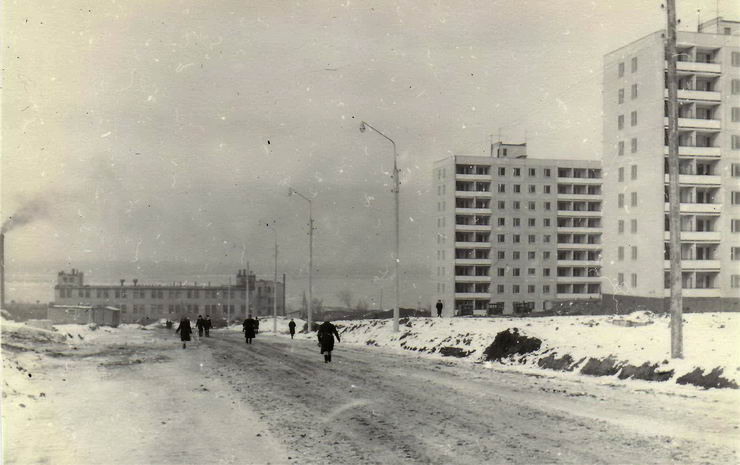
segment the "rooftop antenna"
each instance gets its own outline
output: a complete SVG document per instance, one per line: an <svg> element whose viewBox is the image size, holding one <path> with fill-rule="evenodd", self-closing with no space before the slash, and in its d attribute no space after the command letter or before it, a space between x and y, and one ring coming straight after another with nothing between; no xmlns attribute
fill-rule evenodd
<svg viewBox="0 0 740 465"><path fill-rule="evenodd" d="M697 32L701 32L701 9L697 9Z"/></svg>
<svg viewBox="0 0 740 465"><path fill-rule="evenodd" d="M720 0L716 0L716 9L715 7L716 13L716 33L719 34L720 32L720 13L719 4Z"/></svg>

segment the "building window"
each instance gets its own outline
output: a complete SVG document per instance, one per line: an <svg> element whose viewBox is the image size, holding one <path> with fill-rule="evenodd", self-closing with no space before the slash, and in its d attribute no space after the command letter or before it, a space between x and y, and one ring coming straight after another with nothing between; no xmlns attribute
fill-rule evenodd
<svg viewBox="0 0 740 465"><path fill-rule="evenodd" d="M740 219L731 219L731 232L735 233L739 233L740 231Z"/></svg>
<svg viewBox="0 0 740 465"><path fill-rule="evenodd" d="M513 168L513 176L518 177L521 175L521 169L519 168Z"/></svg>
<svg viewBox="0 0 740 465"><path fill-rule="evenodd" d="M535 177L536 175L536 169L534 168L529 168L528 173L530 177Z"/></svg>
<svg viewBox="0 0 740 465"><path fill-rule="evenodd" d="M498 193L506 193L505 184L498 184Z"/></svg>
<svg viewBox="0 0 740 465"><path fill-rule="evenodd" d="M529 218L528 221L528 227L535 227L536 225L536 219L534 218Z"/></svg>
<svg viewBox="0 0 740 465"><path fill-rule="evenodd" d="M498 267L497 272L498 277L504 277L505 275L505 268L499 268Z"/></svg>
<svg viewBox="0 0 740 465"><path fill-rule="evenodd" d="M512 276L517 277L521 276L520 275L520 269L518 268L513 268L512 271Z"/></svg>
<svg viewBox="0 0 740 465"><path fill-rule="evenodd" d="M619 193L618 196L618 208L623 208L624 206L624 195L623 193Z"/></svg>
<svg viewBox="0 0 740 465"><path fill-rule="evenodd" d="M731 260L736 261L740 260L740 247L731 247Z"/></svg>
<svg viewBox="0 0 740 465"><path fill-rule="evenodd" d="M543 276L545 277L549 277L551 272L550 268L543 268Z"/></svg>
<svg viewBox="0 0 740 465"><path fill-rule="evenodd" d="M543 219L543 226L546 227L550 227L551 221L550 223L550 218L547 218Z"/></svg>
<svg viewBox="0 0 740 465"><path fill-rule="evenodd" d="M520 251L513 251L512 254L512 259L515 260L519 260L520 258Z"/></svg>
<svg viewBox="0 0 740 465"><path fill-rule="evenodd" d="M637 260L637 248L636 246L632 246L631 249L631 259L633 260Z"/></svg>
<svg viewBox="0 0 740 465"><path fill-rule="evenodd" d="M618 77L622 77L624 76L625 66L623 62L620 62L618 65Z"/></svg>
<svg viewBox="0 0 740 465"><path fill-rule="evenodd" d="M545 260L549 260L551 255L550 251L544 251L543 254L543 259ZM544 236L548 238L545 242L549 242L549 237L550 236Z"/></svg>
<svg viewBox="0 0 740 465"><path fill-rule="evenodd" d="M530 235L532 234L528 235L528 242L529 244L533 244L536 243L536 235Z"/></svg>
<svg viewBox="0 0 740 465"><path fill-rule="evenodd" d="M631 180L636 180L637 178L637 165L631 165Z"/></svg>
<svg viewBox="0 0 740 465"><path fill-rule="evenodd" d="M624 260L624 248L623 246L619 246L618 249L618 260L620 261Z"/></svg>
<svg viewBox="0 0 740 465"><path fill-rule="evenodd" d="M497 224L500 228L501 227L505 226L505 217L499 217L497 220Z"/></svg>
<svg viewBox="0 0 740 465"><path fill-rule="evenodd" d="M731 148L734 150L740 149L740 136L736 135L732 135L731 140Z"/></svg>
<svg viewBox="0 0 740 465"><path fill-rule="evenodd" d="M520 241L520 235L516 234L514 234L513 237L513 243L519 243Z"/></svg>
<svg viewBox="0 0 740 465"><path fill-rule="evenodd" d="M528 268L528 276L535 276L536 274L536 269L534 268Z"/></svg>
<svg viewBox="0 0 740 465"><path fill-rule="evenodd" d="M498 233L497 238L498 243L504 243L505 241L505 234L499 234Z"/></svg>
<svg viewBox="0 0 740 465"><path fill-rule="evenodd" d="M551 177L551 170L549 168L545 168L544 171L544 176L547 177ZM740 84L740 81L737 82Z"/></svg>
<svg viewBox="0 0 740 465"><path fill-rule="evenodd" d="M734 288L740 288L740 275L731 275L731 287Z"/></svg>
<svg viewBox="0 0 740 465"><path fill-rule="evenodd" d="M513 226L516 227L520 227L520 218L513 218Z"/></svg>
<svg viewBox="0 0 740 465"><path fill-rule="evenodd" d="M534 251L528 251L528 260L535 260L536 258L536 252Z"/></svg>
<svg viewBox="0 0 740 465"><path fill-rule="evenodd" d="M532 211L536 210L536 202L532 201L529 201L528 204L528 208L531 212Z"/></svg>
<svg viewBox="0 0 740 465"><path fill-rule="evenodd" d="M631 126L636 126L637 124L637 113L636 111L632 111L630 115L631 117Z"/></svg>
<svg viewBox="0 0 740 465"><path fill-rule="evenodd" d="M513 192L516 193L520 193L520 185L518 184L514 184L513 187Z"/></svg>
<svg viewBox="0 0 740 465"><path fill-rule="evenodd" d="M732 191L731 194L731 204L734 205L740 205L740 191Z"/></svg>
<svg viewBox="0 0 740 465"><path fill-rule="evenodd" d="M618 286L624 286L624 274L622 273L618 273L618 277L617 282Z"/></svg>
<svg viewBox="0 0 740 465"><path fill-rule="evenodd" d="M620 156L624 155L624 141L619 141L618 144L618 156Z"/></svg>
<svg viewBox="0 0 740 465"><path fill-rule="evenodd" d="M634 288L638 287L637 286L637 275L636 273L632 273L631 276L631 286Z"/></svg>
<svg viewBox="0 0 740 465"><path fill-rule="evenodd" d="M505 289L504 285L497 285L497 293L501 294L505 293Z"/></svg>
<svg viewBox="0 0 740 465"><path fill-rule="evenodd" d="M499 166L498 171L499 176L505 176L506 174L506 168L504 167L500 167Z"/></svg>
<svg viewBox="0 0 740 465"><path fill-rule="evenodd" d="M731 84L731 90L732 94L736 95L740 94L740 79L732 79Z"/></svg>
<svg viewBox="0 0 740 465"><path fill-rule="evenodd" d="M550 185L546 185L543 187L545 195L546 194L550 194L551 192L551 187Z"/></svg>
<svg viewBox="0 0 740 465"><path fill-rule="evenodd" d="M543 238L543 242L545 243L549 243L550 241L551 236L549 235L544 235Z"/></svg>
<svg viewBox="0 0 740 465"><path fill-rule="evenodd" d="M518 294L520 290L520 289L519 285L513 285L512 288L512 293L514 294Z"/></svg>
<svg viewBox="0 0 740 465"><path fill-rule="evenodd" d="M638 84L632 84L631 89L631 99L635 100L638 96Z"/></svg>
<svg viewBox="0 0 740 465"><path fill-rule="evenodd" d="M623 233L624 231L624 220L618 220L618 233Z"/></svg>
<svg viewBox="0 0 740 465"><path fill-rule="evenodd" d="M506 255L505 251L499 251L498 250L497 255L498 260L505 260Z"/></svg>
<svg viewBox="0 0 740 465"><path fill-rule="evenodd" d="M624 102L624 89L622 88L621 87L618 91L618 104L623 104Z"/></svg>
<svg viewBox="0 0 740 465"><path fill-rule="evenodd" d="M543 294L549 294L550 292L550 286L548 285L543 285L542 290Z"/></svg>
<svg viewBox="0 0 740 465"><path fill-rule="evenodd" d="M533 285L528 285L527 290L528 288L528 293L531 294L535 293L535 286Z"/></svg>
<svg viewBox="0 0 740 465"><path fill-rule="evenodd" d="M512 208L516 210L519 210L520 208L520 202L518 201L513 201L512 204Z"/></svg>
<svg viewBox="0 0 740 465"><path fill-rule="evenodd" d="M638 64L637 57L632 57L631 62L631 72L633 73L637 71L638 67L637 62Z"/></svg>
<svg viewBox="0 0 740 465"><path fill-rule="evenodd" d="M624 180L624 168L622 167L621 166L618 170L618 182L623 182Z"/></svg>
<svg viewBox="0 0 740 465"><path fill-rule="evenodd" d="M529 185L528 188L529 193L532 194L536 193L536 185Z"/></svg>
<svg viewBox="0 0 740 465"><path fill-rule="evenodd" d="M551 203L549 202L545 202L544 205L544 209L546 210L550 210L551 208Z"/></svg>
<svg viewBox="0 0 740 465"><path fill-rule="evenodd" d="M630 195L630 204L632 207L636 207L637 205L637 192L632 192Z"/></svg>
<svg viewBox="0 0 740 465"><path fill-rule="evenodd" d="M618 120L617 122L618 130L622 130L624 126L624 115L618 115Z"/></svg>
<svg viewBox="0 0 740 465"><path fill-rule="evenodd" d="M503 210L505 209L505 201L501 200L499 200L497 206L498 204L498 209Z"/></svg>
<svg viewBox="0 0 740 465"><path fill-rule="evenodd" d="M731 54L731 62L733 67L740 67L740 52L736 52L734 50Z"/></svg>
<svg viewBox="0 0 740 465"><path fill-rule="evenodd" d="M731 110L731 116L732 122L740 122L740 107L733 107Z"/></svg>
<svg viewBox="0 0 740 465"><path fill-rule="evenodd" d="M638 147L637 138L632 138L631 141L631 153L636 153Z"/></svg>
<svg viewBox="0 0 740 465"><path fill-rule="evenodd" d="M630 222L630 228L632 234L637 233L637 219L631 219Z"/></svg>

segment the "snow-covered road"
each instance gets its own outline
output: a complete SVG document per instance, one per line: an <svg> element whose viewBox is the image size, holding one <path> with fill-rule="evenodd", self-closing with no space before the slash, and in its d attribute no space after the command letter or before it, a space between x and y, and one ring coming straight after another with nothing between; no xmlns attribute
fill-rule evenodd
<svg viewBox="0 0 740 465"><path fill-rule="evenodd" d="M684 394L605 383L595 379L568 379L495 370L483 365L465 364L421 358L377 348L337 344L332 364L324 364L313 341L293 340L283 337L259 336L255 344L247 346L239 336L223 333L205 342L214 352L216 373L242 394L242 398L258 411L299 463L505 463L509 464L556 463L602 464L627 463L738 463L740 424L736 392L703 392L688 388Z"/></svg>
<svg viewBox="0 0 740 465"><path fill-rule="evenodd" d="M314 341L259 334L254 345L246 345L239 332L221 329L182 350L172 330L119 329L115 331L100 330L59 343L30 346L21 339L3 338L3 463L140 464L292 463L297 464L437 463L454 464L528 464L551 463L605 464L696 463L719 464L739 463L740 417L738 390L702 390L690 386L665 390L661 383L624 382L541 371L527 374L512 368L462 362L375 347L338 343L332 364L325 364Z"/></svg>

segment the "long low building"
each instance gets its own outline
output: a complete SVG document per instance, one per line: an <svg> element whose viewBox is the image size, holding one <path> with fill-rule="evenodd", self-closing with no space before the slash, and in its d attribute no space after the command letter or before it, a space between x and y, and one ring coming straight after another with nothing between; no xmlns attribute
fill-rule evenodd
<svg viewBox="0 0 740 465"><path fill-rule="evenodd" d="M240 318L249 313L256 316L272 315L274 299L277 298L277 310L279 315L285 315L284 294L284 283L258 279L255 275L244 270L238 270L235 284L202 284L196 283L144 284L135 279L128 283L123 279L117 284L85 284L84 273L73 268L70 272L60 270L54 290L56 305L68 305L107 306L121 309L121 323L137 322L161 318L178 319L183 316L195 317L199 314L209 315L213 318L226 318L229 314L233 318ZM249 282L249 295L247 300L247 282ZM247 301L250 308L247 312Z"/></svg>

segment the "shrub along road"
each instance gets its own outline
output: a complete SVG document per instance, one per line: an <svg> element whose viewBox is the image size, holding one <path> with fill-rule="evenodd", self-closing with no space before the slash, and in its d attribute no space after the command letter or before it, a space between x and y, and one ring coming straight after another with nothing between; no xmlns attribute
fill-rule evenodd
<svg viewBox="0 0 740 465"><path fill-rule="evenodd" d="M595 464L630 463L737 463L740 440L737 392L702 391L690 387L680 393L650 389L647 383L615 384L589 378L582 379L526 374L497 370L484 365L471 365L413 356L375 348L336 344L332 363L324 364L314 341L259 335L253 345L246 345L238 333L218 332L203 344L213 350L215 375L227 383L255 410L298 463L584 463Z"/></svg>

